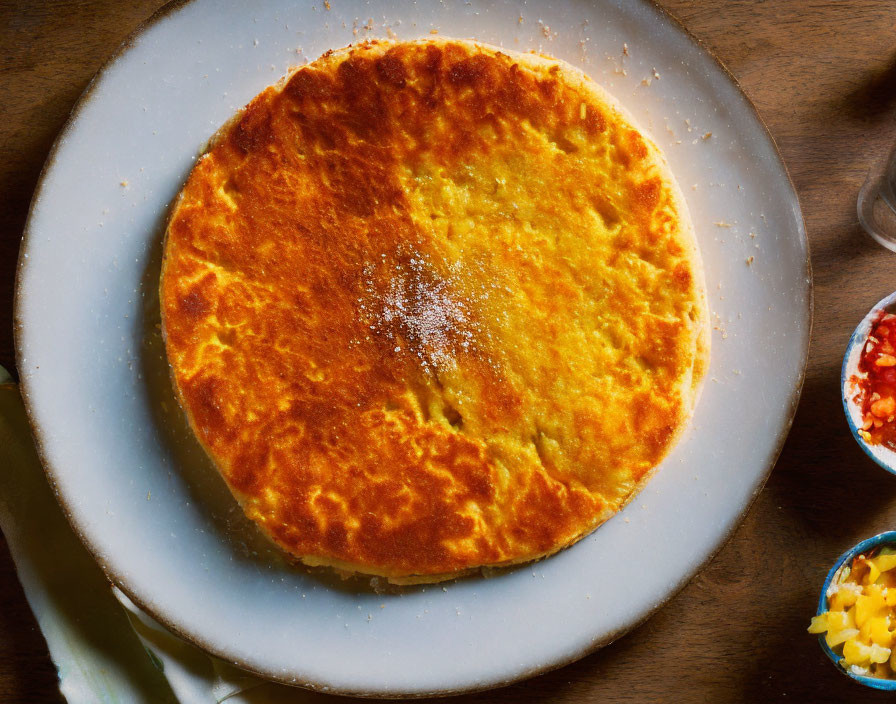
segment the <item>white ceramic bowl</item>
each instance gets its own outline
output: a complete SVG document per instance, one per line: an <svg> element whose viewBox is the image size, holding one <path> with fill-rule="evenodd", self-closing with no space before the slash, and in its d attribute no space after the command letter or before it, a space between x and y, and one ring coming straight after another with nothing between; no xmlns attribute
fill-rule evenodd
<svg viewBox="0 0 896 704"><path fill-rule="evenodd" d="M861 405L855 401L857 393L852 381L853 377L860 375L858 366L874 320L881 310L896 310L896 292L878 302L857 326L848 343L841 371L841 391L843 406L848 425L856 441L866 454L880 466L891 473L896 474L896 452L883 445L869 445L858 432L863 423Z"/></svg>

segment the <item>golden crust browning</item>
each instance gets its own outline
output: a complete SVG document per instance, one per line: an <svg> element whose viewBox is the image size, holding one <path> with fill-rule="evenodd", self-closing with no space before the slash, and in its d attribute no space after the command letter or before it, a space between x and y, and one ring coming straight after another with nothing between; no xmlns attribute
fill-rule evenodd
<svg viewBox="0 0 896 704"><path fill-rule="evenodd" d="M686 425L708 357L707 314L700 262L684 201L659 152L609 96L572 67L542 57L514 54L467 41L432 39L405 43L368 42L323 57L258 95L219 135L189 177L168 226L161 289L164 334L175 386L193 430L250 517L282 548L307 562L409 582L445 579L481 566L510 564L545 556L581 538L631 500Z"/></svg>

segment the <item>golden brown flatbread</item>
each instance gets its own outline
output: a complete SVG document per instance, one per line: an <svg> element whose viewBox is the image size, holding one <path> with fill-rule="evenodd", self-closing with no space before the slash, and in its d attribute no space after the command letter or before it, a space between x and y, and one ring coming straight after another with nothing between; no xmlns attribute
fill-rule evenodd
<svg viewBox="0 0 896 704"><path fill-rule="evenodd" d="M674 443L689 418L708 358L707 311L699 256L684 200L658 149L606 93L572 66L546 57L520 54L468 41L435 38L413 42L368 42L326 55L261 93L220 132L192 172L172 214L165 244L161 297L167 352L179 399L197 437L252 520L283 549L305 562L407 583L443 580L476 568L517 563L548 555L588 534L630 500Z"/></svg>

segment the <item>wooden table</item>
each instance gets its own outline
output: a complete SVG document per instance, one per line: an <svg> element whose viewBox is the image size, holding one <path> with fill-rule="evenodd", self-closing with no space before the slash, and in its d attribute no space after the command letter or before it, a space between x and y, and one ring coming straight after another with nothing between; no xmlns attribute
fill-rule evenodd
<svg viewBox="0 0 896 704"><path fill-rule="evenodd" d="M798 190L810 238L815 285L815 318L809 366L798 415L776 468L745 521L708 568L647 623L618 642L566 668L508 688L457 700L471 702L771 702L884 701L885 695L861 688L837 673L805 630L824 574L838 554L861 538L896 526L896 481L864 456L851 438L840 407L838 381L842 355L850 332L874 302L896 289L896 258L867 238L857 224L855 199L870 163L882 159L896 138L896 5L892 0L763 2L759 0L664 0L665 5L728 66L755 103L777 141ZM0 188L4 205L0 214L0 365L13 367L12 302L16 256L32 192L48 150L90 77L133 29L162 3L157 0L123 3L107 0L72 0L38 3L27 0L10 0L0 5L0 43L4 56L0 72ZM58 701L54 669L4 547L0 561L0 701Z"/></svg>

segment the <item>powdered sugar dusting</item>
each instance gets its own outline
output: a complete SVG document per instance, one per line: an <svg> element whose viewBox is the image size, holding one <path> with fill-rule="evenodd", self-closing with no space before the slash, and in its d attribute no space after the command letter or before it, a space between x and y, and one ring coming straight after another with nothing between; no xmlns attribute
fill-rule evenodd
<svg viewBox="0 0 896 704"><path fill-rule="evenodd" d="M367 327L374 333L387 341L391 350L397 354L413 354L424 369L431 372L453 368L458 354L469 352L479 327L458 290L460 266L449 267L446 275L440 275L426 256L412 251L408 257L401 257L399 264L388 265L384 262L378 267L371 265L365 268L364 277L365 294L359 302L360 312L369 319Z"/></svg>

